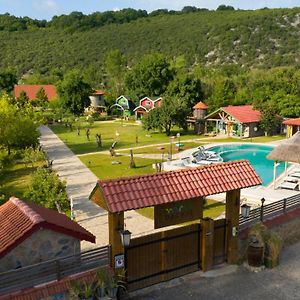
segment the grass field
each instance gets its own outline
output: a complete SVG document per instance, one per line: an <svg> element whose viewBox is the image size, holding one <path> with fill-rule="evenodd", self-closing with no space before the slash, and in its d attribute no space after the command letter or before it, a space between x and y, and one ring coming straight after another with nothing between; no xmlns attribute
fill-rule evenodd
<svg viewBox="0 0 300 300"><path fill-rule="evenodd" d="M0 195L3 194L7 200L9 197L14 196L22 198L24 192L30 183L31 175L37 168L37 167L26 166L26 165L22 163L18 163L13 166L6 169L2 174L0 172Z"/></svg>
<svg viewBox="0 0 300 300"><path fill-rule="evenodd" d="M99 151L100 150L108 150L114 141L117 141L116 150L123 148L129 148L139 146L170 142L170 138L163 133L155 132L150 133L142 129L142 126L131 122L124 122L116 121L111 123L103 122L95 122L90 129L90 141L88 141L84 129L81 129L79 137L77 134L77 130L70 131L70 129L61 124L52 125L51 128L70 149L76 154L80 154ZM177 131L181 133L181 141L193 138L199 138L200 136L192 134L192 132L184 133L180 130L172 132L172 135L176 135ZM98 148L95 137L97 133L101 134L102 144L102 148Z"/></svg>
<svg viewBox="0 0 300 300"><path fill-rule="evenodd" d="M100 179L108 179L138 175L142 175L155 173L155 171L152 167L152 164L157 161L154 160L141 158L134 158L135 163L137 168L129 168L130 158L123 156L111 157L108 155L94 154L84 156L79 159ZM117 161L122 164L112 164L113 161Z"/></svg>
<svg viewBox="0 0 300 300"><path fill-rule="evenodd" d="M70 149L76 154L85 154L85 153L101 151L109 149L114 141L118 141L115 148L117 152L124 148L133 148L141 146L165 143L165 153L169 152L171 139L163 133L155 132L150 133L144 130L141 125L134 123L125 121L104 122L98 121L93 124L90 130L90 141L88 141L84 129L80 129L80 136L75 128L73 131L63 125L59 124L52 125L51 128ZM181 132L180 142L184 144L183 149L188 149L198 146L202 143L216 142L254 142L263 143L278 140L284 138L283 136L267 137L259 137L250 139L228 138L212 138L199 135L195 135L192 131L185 133L175 128L171 135L175 136L177 132ZM135 149L135 153L161 153L162 150L158 149L158 145L145 148ZM95 135L101 134L102 146L100 149L97 145ZM176 151L177 138L172 139L173 149L172 151ZM199 143L194 141L192 142L184 142L189 139L199 139Z"/></svg>

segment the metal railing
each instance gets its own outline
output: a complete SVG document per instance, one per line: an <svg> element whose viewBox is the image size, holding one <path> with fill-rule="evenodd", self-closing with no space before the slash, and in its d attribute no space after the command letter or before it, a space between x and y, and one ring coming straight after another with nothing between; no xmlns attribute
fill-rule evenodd
<svg viewBox="0 0 300 300"><path fill-rule="evenodd" d="M300 207L300 194L298 194L266 205L262 205L262 206L255 209L251 210L250 211L249 217L245 218L244 219L242 215L239 216L239 224L241 229L243 229L257 222L266 220L285 213L294 209Z"/></svg>
<svg viewBox="0 0 300 300"><path fill-rule="evenodd" d="M103 247L97 248L62 258L51 260L9 271L0 273L0 295L15 291L18 291L23 289L32 287L52 281L59 280L67 276L86 271L99 267L109 265L109 246L105 246Z"/></svg>

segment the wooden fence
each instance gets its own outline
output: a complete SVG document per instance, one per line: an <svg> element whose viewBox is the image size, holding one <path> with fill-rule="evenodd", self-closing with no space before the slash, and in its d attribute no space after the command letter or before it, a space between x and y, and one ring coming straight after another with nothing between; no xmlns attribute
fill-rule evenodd
<svg viewBox="0 0 300 300"><path fill-rule="evenodd" d="M51 260L9 271L0 273L0 295L19 290L32 287L37 285L46 283L52 281L59 280L67 276L85 271L99 267L104 266L109 264L109 249L108 245L103 247L97 248L77 254L53 260Z"/></svg>
<svg viewBox="0 0 300 300"><path fill-rule="evenodd" d="M298 194L266 205L262 205L262 206L255 209L251 210L248 218L243 218L242 214L239 217L239 224L241 229L243 229L259 221L263 221L279 215L283 214L296 208L300 207L300 194Z"/></svg>

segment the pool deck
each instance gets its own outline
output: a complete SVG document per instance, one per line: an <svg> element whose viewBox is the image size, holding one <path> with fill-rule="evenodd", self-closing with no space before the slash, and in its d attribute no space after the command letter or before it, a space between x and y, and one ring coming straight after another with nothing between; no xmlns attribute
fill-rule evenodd
<svg viewBox="0 0 300 300"><path fill-rule="evenodd" d="M241 198L242 202L246 202L253 208L259 207L261 204L261 198L265 198L265 204L267 204L289 197L300 194L300 192L291 190L283 189L274 189L273 182L267 186L259 186L250 188L246 188L241 190ZM276 178L275 187L282 183L284 178L294 169L300 166L296 164L292 164L292 166L288 168L286 172L284 172ZM223 202L225 202L225 193L213 195L208 198ZM193 148L180 153L180 158L191 156L192 153L196 151L197 148ZM268 143L248 143L254 146L254 144L276 146L286 140L281 140ZM229 144L233 143L212 143L203 147L205 148ZM246 143L240 143L243 144L248 144Z"/></svg>

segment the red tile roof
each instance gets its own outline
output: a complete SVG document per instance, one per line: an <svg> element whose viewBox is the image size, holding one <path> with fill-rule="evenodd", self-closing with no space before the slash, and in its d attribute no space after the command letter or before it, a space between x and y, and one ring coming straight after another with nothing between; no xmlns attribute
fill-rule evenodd
<svg viewBox="0 0 300 300"><path fill-rule="evenodd" d="M89 232L75 222L71 220L66 216L53 210L41 207L29 202L25 202L15 197L11 197L7 202L0 207L0 258L2 257L23 241L33 233L41 228L44 228L68 235L80 240L86 240L95 243L95 237Z"/></svg>
<svg viewBox="0 0 300 300"><path fill-rule="evenodd" d="M56 87L53 85L15 85L14 88L14 93L15 97L19 97L21 92L22 91L26 92L26 94L29 98L29 100L35 100L37 92L42 88L44 89L49 101L53 100L53 99L57 98L57 96Z"/></svg>
<svg viewBox="0 0 300 300"><path fill-rule="evenodd" d="M224 111L233 117L237 120L242 123L246 123L259 122L261 118L261 114L260 111L253 109L253 106L251 105L245 105L241 106L232 106L222 107L223 112Z"/></svg>
<svg viewBox="0 0 300 300"><path fill-rule="evenodd" d="M201 101L199 102L194 106L193 105L193 109L208 109L208 106L204 103Z"/></svg>
<svg viewBox="0 0 300 300"><path fill-rule="evenodd" d="M93 95L104 95L105 93L105 91L103 90L95 90L93 93Z"/></svg>
<svg viewBox="0 0 300 300"><path fill-rule="evenodd" d="M90 197L92 197L95 190L99 187L106 201L108 207L111 212L119 212L161 204L180 201L224 192L254 186L263 183L248 161L242 160L212 165L204 167L194 168L143 176L139 176L109 180L99 180L95 188Z"/></svg>
<svg viewBox="0 0 300 300"><path fill-rule="evenodd" d="M300 126L300 118L295 118L297 119L292 119L284 121L283 124L288 125Z"/></svg>

